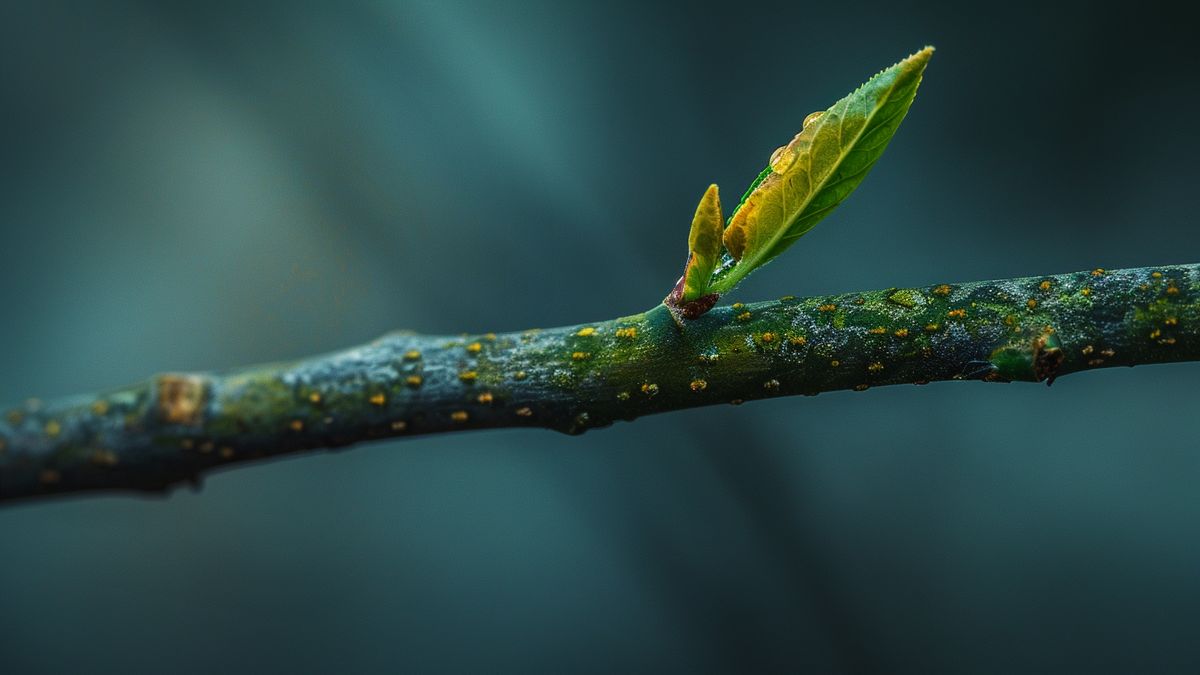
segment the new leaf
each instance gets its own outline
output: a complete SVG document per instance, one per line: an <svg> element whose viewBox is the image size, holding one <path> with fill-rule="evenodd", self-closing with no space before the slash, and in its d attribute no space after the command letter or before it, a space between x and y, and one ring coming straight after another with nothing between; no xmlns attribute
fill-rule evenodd
<svg viewBox="0 0 1200 675"><path fill-rule="evenodd" d="M689 235L689 257L685 268L682 301L687 302L695 300L707 293L713 271L720 260L724 222L717 184L709 185L696 210Z"/></svg>
<svg viewBox="0 0 1200 675"><path fill-rule="evenodd" d="M720 271L708 291L721 294L730 291L748 274L776 257L845 199L858 185L881 155L909 109L934 48L928 47L876 75L854 92L837 102L822 114L811 116L804 128L791 142L774 153L769 167L743 199L723 233L723 244L737 264Z"/></svg>

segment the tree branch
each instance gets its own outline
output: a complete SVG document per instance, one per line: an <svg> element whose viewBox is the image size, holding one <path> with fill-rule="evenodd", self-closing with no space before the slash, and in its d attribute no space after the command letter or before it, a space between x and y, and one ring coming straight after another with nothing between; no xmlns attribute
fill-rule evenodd
<svg viewBox="0 0 1200 675"><path fill-rule="evenodd" d="M544 427L572 434L653 413L769 397L955 379L1039 382L1086 369L1200 359L1200 265L1192 264L886 290L720 307L680 327L664 306L631 317L555 329L461 337L391 334L365 346L287 364L262 366L228 373L167 374L112 392L14 408L0 415L0 501L81 491L115 490L164 491L181 482L196 482L206 470L250 460L386 437L501 427Z"/></svg>

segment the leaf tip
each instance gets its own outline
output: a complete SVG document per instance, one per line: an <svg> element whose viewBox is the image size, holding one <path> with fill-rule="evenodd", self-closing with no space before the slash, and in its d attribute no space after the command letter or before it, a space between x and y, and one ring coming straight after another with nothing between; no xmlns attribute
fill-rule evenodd
<svg viewBox="0 0 1200 675"><path fill-rule="evenodd" d="M714 183L709 185L702 197L697 211L704 209L708 210L715 209L719 217L721 208L719 196L719 189L717 184Z"/></svg>
<svg viewBox="0 0 1200 675"><path fill-rule="evenodd" d="M895 69L914 73L919 78L931 59L936 48L931 45L927 45L922 49L912 54L899 62L887 71Z"/></svg>

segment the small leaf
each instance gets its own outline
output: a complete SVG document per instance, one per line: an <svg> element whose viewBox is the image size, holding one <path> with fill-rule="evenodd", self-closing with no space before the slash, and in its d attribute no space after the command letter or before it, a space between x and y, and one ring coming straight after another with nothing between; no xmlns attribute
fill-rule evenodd
<svg viewBox="0 0 1200 675"><path fill-rule="evenodd" d="M689 257L685 268L682 301L687 302L694 300L706 294L711 280L712 273L719 261L722 244L722 233L724 222L717 185L713 184L708 187L696 209L688 239Z"/></svg>
<svg viewBox="0 0 1200 675"><path fill-rule="evenodd" d="M858 185L881 155L909 109L934 48L926 48L876 75L861 87L820 114L815 113L806 118L803 130L788 144L775 151L768 167L755 182L737 207L723 236L723 244L737 264L723 269L708 291L725 294L751 272L776 257L845 199Z"/></svg>

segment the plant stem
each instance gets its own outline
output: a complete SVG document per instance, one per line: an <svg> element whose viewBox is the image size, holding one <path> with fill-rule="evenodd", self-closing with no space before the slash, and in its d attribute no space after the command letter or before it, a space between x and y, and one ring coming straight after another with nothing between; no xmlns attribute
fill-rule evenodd
<svg viewBox="0 0 1200 675"><path fill-rule="evenodd" d="M1085 369L1200 359L1200 265L1192 264L886 290L720 307L680 327L663 306L635 316L563 328L461 337L391 334L363 347L286 364L255 367L228 373L165 374L120 390L41 404L33 401L0 414L0 500L98 490L164 491L218 466L384 437L516 426L549 428L572 434L653 413L769 397L941 380L1044 381Z"/></svg>

